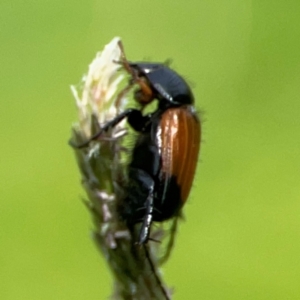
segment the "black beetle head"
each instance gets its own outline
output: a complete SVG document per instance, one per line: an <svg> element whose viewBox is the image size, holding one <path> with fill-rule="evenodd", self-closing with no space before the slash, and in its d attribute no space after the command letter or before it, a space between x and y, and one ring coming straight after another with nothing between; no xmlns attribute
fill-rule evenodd
<svg viewBox="0 0 300 300"><path fill-rule="evenodd" d="M181 76L164 64L160 63L136 62L129 62L129 66L136 72L138 77L145 77L151 87L155 92L157 99L161 101L165 100L167 104L174 105L179 105L194 104L194 98L190 88L186 82Z"/></svg>

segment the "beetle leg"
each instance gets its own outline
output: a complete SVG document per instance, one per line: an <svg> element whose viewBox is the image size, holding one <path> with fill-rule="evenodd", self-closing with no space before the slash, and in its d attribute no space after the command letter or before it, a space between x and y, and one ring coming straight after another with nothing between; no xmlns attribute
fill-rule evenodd
<svg viewBox="0 0 300 300"><path fill-rule="evenodd" d="M177 230L178 220L178 216L176 216L172 223L170 230L170 235L168 238L168 239L165 252L159 260L159 264L161 265L165 263L168 259L170 255L175 242L175 237Z"/></svg>
<svg viewBox="0 0 300 300"><path fill-rule="evenodd" d="M132 112L128 115L127 120L129 124L135 131L139 132L143 132L147 124L151 118L151 115L149 114L144 116L140 110L132 110Z"/></svg>
<svg viewBox="0 0 300 300"><path fill-rule="evenodd" d="M80 144L76 144L72 141L69 141L69 144L74 148L83 148L88 146L91 141L95 140L101 136L102 133L114 127L119 123L125 118L129 117L132 114L137 114L137 115L141 114L140 111L139 111L135 109L128 109L118 115L113 119L105 124L103 126L100 130L100 131L95 134L86 141Z"/></svg>
<svg viewBox="0 0 300 300"><path fill-rule="evenodd" d="M159 214L161 214L161 211L155 207L154 206L153 211L154 211L158 213ZM141 211L146 209L146 207L141 207L137 209L137 211Z"/></svg>
<svg viewBox="0 0 300 300"><path fill-rule="evenodd" d="M135 72L133 72L133 70L130 66L126 57L124 49L123 44L120 40L118 43L118 47L119 46L121 53L121 60L120 62L116 62L122 64L125 69L128 73L134 77L136 76Z"/></svg>
<svg viewBox="0 0 300 300"><path fill-rule="evenodd" d="M133 87L134 83L133 81L130 81L128 85L122 90L121 90L116 99L115 102L114 106L118 109L119 105L120 107L121 102L128 93L132 87Z"/></svg>
<svg viewBox="0 0 300 300"><path fill-rule="evenodd" d="M143 130L150 117L149 115L143 116L140 110L130 108L126 110L118 115L113 119L104 124L100 131L95 134L86 141L80 144L76 144L72 141L70 139L69 143L73 148L77 148L78 149L83 148L88 146L90 142L97 139L106 131L114 127L124 119L127 118L129 123L133 129L139 132Z"/></svg>
<svg viewBox="0 0 300 300"><path fill-rule="evenodd" d="M140 245L147 243L147 242L149 239L151 223L152 223L154 207L154 194L153 196L154 188L154 182L149 189L149 193L146 202L146 212L141 228L138 241L137 243Z"/></svg>

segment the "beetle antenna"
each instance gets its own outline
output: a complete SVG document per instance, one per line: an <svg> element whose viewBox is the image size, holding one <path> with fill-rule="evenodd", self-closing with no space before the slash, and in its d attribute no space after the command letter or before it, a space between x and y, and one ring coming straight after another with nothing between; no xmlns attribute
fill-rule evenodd
<svg viewBox="0 0 300 300"><path fill-rule="evenodd" d="M118 43L121 53L121 60L116 63L122 64L122 65L129 74L130 74L135 80L137 76L136 74L130 66L125 54L125 52L123 44L120 40Z"/></svg>

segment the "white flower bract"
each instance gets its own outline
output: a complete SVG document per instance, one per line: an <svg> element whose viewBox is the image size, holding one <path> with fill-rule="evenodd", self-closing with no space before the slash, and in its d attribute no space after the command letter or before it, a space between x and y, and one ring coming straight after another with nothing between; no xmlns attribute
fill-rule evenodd
<svg viewBox="0 0 300 300"><path fill-rule="evenodd" d="M78 86L71 86L71 90L76 101L79 115L79 125L82 131L88 136L90 135L91 125L91 116L93 115L98 119L99 123L102 123L113 118L117 114L117 110L122 109L125 103L120 103L120 107L115 107L116 93L120 84L124 78L123 74L119 72L120 66L117 62L120 61L121 55L121 51L119 47L120 37L115 37L110 43L105 46L102 52L98 52L95 58L91 63L87 74L83 76L81 84Z"/></svg>

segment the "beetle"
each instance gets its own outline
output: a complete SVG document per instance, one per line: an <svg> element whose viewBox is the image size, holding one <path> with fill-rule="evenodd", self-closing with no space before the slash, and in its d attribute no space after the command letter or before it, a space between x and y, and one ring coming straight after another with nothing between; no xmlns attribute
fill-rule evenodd
<svg viewBox="0 0 300 300"><path fill-rule="evenodd" d="M113 127L126 118L128 123L138 134L131 155L131 159L127 168L128 181L125 187L125 195L119 204L119 213L130 229L137 223L141 223L137 244L146 244L150 239L150 231L152 222L162 222L179 216L182 208L188 197L194 178L200 146L201 134L201 124L194 106L194 96L187 82L177 73L164 63L144 62L131 62L126 59L123 48L120 42L121 56L121 61L116 63L120 63L131 76L126 92L135 85L139 87L134 93L134 99L139 104L140 108L128 108L113 119L102 126L100 131L86 142L75 147L81 148L88 145L91 140L95 140L105 131ZM144 108L157 99L157 108L151 113L143 114Z"/></svg>

